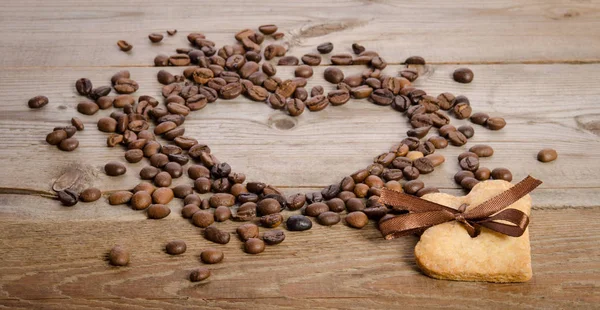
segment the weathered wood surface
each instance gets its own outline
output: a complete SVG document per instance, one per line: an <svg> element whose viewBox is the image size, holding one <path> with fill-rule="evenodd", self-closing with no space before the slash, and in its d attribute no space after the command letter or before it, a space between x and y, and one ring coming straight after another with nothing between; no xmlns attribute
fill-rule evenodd
<svg viewBox="0 0 600 310"><path fill-rule="evenodd" d="M558 2L501 0L491 3L461 1L460 5L429 2L402 4L391 1L280 2L232 3L233 11L222 2L205 2L189 10L190 2L126 1L85 2L61 0L0 3L0 95L0 157L0 253L0 307L19 308L191 308L402 308L594 308L600 301L598 290L600 213L600 126L598 45L600 5L593 1ZM422 180L456 196L463 193L451 179L457 170L456 155L475 143L490 144L496 150L493 157L481 160L489 168L503 166L512 170L516 180L530 173L545 182L535 193L531 231L534 278L528 283L507 285L437 281L421 275L416 268L412 250L417 238L384 241L372 223L360 231L341 225L315 228L305 233L288 233L285 242L255 257L244 253L236 237L224 248L226 261L211 267L213 274L209 282L195 285L186 280L188 270L200 266L199 251L213 245L203 239L199 229L180 217L181 200L171 202L172 214L162 221L146 221L144 213L100 201L67 209L38 193L51 193L52 182L70 167L83 171L81 182L107 191L132 188L139 182L138 173L145 163L131 164L125 177L109 178L101 172L107 160L123 160L123 148L105 148L106 134L96 131L95 120L110 113L105 110L93 116L79 115L74 108L81 99L72 86L77 78L88 77L97 85L107 84L112 73L125 67L140 84L138 94L160 95L155 75L159 68L149 67L155 54L188 45L185 37L189 31L203 31L219 45L233 43L233 33L243 27L255 27L268 21L278 24L292 46L290 53L299 57L321 42L333 41L337 52L350 52L350 44L356 41L381 53L388 62L396 64L417 53L432 63L415 84L432 94L448 91L468 96L475 110L507 118L507 128L496 133L475 125L476 135L465 147L450 147L440 151L448 161ZM364 100L292 118L261 104L242 99L220 101L190 115L185 122L186 133L210 145L217 157L248 176L283 188L286 193L315 191L362 167L404 137L409 125L404 117L388 107L378 107ZM81 146L73 153L63 153L43 141L52 127L66 125L75 114L84 120L87 129L76 134ZM133 249L132 266L112 269L102 258L115 242ZM469 63L475 74L474 82L465 86L450 79L456 63ZM161 249L171 239L184 239L189 251L181 257L169 257ZM157 45L150 45L147 34L177 27L179 33ZM538 150L545 147L557 149L558 161L542 165L534 159ZM51 104L35 112L26 107L27 99L40 93L49 96ZM114 42L125 38L136 46L131 53L119 52ZM322 80L323 65L307 85L333 87ZM289 78L294 69L280 67L278 75ZM403 66L390 64L385 71L393 75ZM360 72L364 67L343 67L347 74ZM230 222L219 225L232 233L237 225ZM192 182L185 175L174 184ZM181 72L182 68L167 68L171 73Z"/></svg>
<svg viewBox="0 0 600 310"><path fill-rule="evenodd" d="M443 3L435 0L412 2L358 0L338 1L281 1L277 0L224 2L220 1L121 1L115 0L82 2L74 0L46 1L25 0L21 1L3 1L0 14L1 55L12 55L0 59L0 67L30 66L80 66L149 65L157 53L173 53L174 49L188 44L184 34L196 31L203 32L219 46L234 43L233 34L243 28L253 28L266 23L276 23L286 35L285 39L300 55L314 50L317 44L329 41L335 42L337 52L351 52L350 45L356 41L376 50L390 63L398 63L413 55L421 55L431 62L598 62L600 58L597 47L600 39L600 13L597 1L531 1L503 0L483 3L472 0ZM173 37L167 37L159 44L151 44L147 37L150 32L164 32L168 29L177 29L181 32ZM119 53L115 42L121 38L135 45L130 53Z"/></svg>

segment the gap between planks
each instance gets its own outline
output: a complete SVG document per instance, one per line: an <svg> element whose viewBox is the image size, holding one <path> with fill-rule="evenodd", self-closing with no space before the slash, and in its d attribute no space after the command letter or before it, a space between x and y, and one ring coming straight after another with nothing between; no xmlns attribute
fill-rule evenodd
<svg viewBox="0 0 600 310"><path fill-rule="evenodd" d="M578 65L589 64L600 64L600 59L566 60L535 60L513 61L456 61L426 62L427 65L515 65L519 64L530 65L541 65L564 64L574 64ZM140 64L124 64L122 65L85 66L20 66L4 67L3 70L26 70L49 69L87 69L100 69L105 68L109 69L114 68L129 68L133 67L138 68L165 68L165 66L156 66L151 64L146 65ZM320 65L310 67L325 67L329 66L342 67L347 67L358 66L360 65L341 66L330 64L318 64ZM399 62L388 62L387 65L406 65L405 63ZM299 65L288 67L296 67L304 63L300 63ZM194 67L195 65L181 67ZM168 68L178 66L166 66Z"/></svg>

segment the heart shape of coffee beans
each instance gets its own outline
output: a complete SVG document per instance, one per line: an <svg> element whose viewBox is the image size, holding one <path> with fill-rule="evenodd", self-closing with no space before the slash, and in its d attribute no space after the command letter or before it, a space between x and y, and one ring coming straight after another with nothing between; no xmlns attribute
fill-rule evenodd
<svg viewBox="0 0 600 310"><path fill-rule="evenodd" d="M94 87L89 79L81 78L74 84L78 93L92 100L80 103L76 108L81 114L92 115L101 109L116 108L111 115L98 120L98 129L108 134L107 146L126 146L125 159L132 164L148 158L150 165L140 170L140 178L154 183L142 182L131 191L120 191L110 195L109 204L129 204L136 210L146 210L150 219L162 219L172 212L167 205L174 197L184 199L183 216L199 227L205 228L204 236L211 241L222 244L229 243L229 234L216 228L212 223L227 220L248 221L260 216L260 225L270 228L278 227L284 220L280 213L284 209L297 210L305 206L304 215L316 217L321 225L334 225L340 222L339 212L347 211L346 222L350 227L363 228L370 219L379 219L391 216L387 207L379 202L380 191L384 187L420 196L437 192L437 188L427 187L417 179L420 175L430 173L446 159L434 152L451 144L462 147L475 132L471 126L453 127L450 123L450 114L459 119L470 118L472 122L496 131L506 125L503 119L490 117L484 113L473 113L467 97L444 93L434 97L411 85L426 65L422 57L410 57L405 61L406 67L393 76L383 73L388 64L376 52L367 50L359 44L351 45L355 55L344 53L330 55L332 66L324 70L324 80L337 85L337 89L325 94L323 86L315 86L308 92L305 87L313 72L312 66L321 65L322 55L333 51L333 44L327 42L316 47L318 53L305 54L300 59L287 54L288 50L284 45L273 42L260 48L267 35L277 40L283 36L273 24L259 27L260 32L244 29L235 35L236 43L218 48L201 33L191 33L187 37L192 46L177 49L175 56L159 55L153 60L156 66L185 66L180 76L161 69L157 74L165 104L161 106L158 99L144 95L135 98L131 95L140 87L127 70L117 72L111 79L112 86ZM210 147L185 134L184 122L188 115L219 99L230 100L243 95L253 101L265 102L273 109L284 111L291 116L301 115L307 109L312 112L345 104L351 99L367 99L376 105L388 106L407 116L413 129L408 130L406 138L375 158L372 164L317 192L285 196L278 188L261 182L247 182L244 173L234 172L228 164L220 162L211 152ZM47 142L65 151L71 151L79 146L74 134L83 128L82 122L75 117L71 126L56 128L47 138ZM256 254L264 250L264 243L258 238L257 228L248 225L239 228L238 233L246 243L246 252ZM312 220L296 214L287 219L287 229L299 231L312 228ZM188 167L188 176L194 180L194 186L181 185L170 188L172 180L183 175L183 168L191 158L197 163ZM277 67L269 61L276 58L278 66L296 66L294 79L281 80L277 75ZM123 175L127 169L122 163L111 162L104 167L109 176ZM366 65L362 73L347 76L336 65ZM77 193L67 189L58 196L66 206L76 203ZM264 237L265 243L276 244L284 240L284 232L274 231ZM100 198L96 189L81 192L80 201L91 201ZM459 82L470 82L474 76L470 70L460 70L469 74L467 79L458 73ZM470 189L478 181L467 174L463 178ZM48 101L35 97L30 106L43 106ZM133 47L125 41L118 41L121 50L128 51ZM161 34L151 34L149 38L154 44L164 38ZM436 127L440 135L420 141ZM173 143L163 145L156 140L156 134ZM214 193L207 200L195 194ZM469 159L468 169L474 167L474 161ZM113 88L119 95L109 96ZM232 212L234 205L240 206Z"/></svg>

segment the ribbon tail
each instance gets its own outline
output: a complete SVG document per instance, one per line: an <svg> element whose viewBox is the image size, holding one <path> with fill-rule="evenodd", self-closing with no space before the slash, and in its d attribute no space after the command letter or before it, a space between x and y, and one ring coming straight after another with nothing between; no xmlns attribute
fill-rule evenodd
<svg viewBox="0 0 600 310"><path fill-rule="evenodd" d="M454 216L453 214L445 211L431 211L427 212L403 214L380 223L379 228L385 239L389 240L403 236L412 234L426 229L432 226L453 220Z"/></svg>
<svg viewBox="0 0 600 310"><path fill-rule="evenodd" d="M525 231L529 223L529 217L523 212L519 210L515 209L506 209L493 216L480 221L474 221L476 224L506 235L514 237L520 237ZM497 222L501 220L502 221L506 221L515 225L513 225Z"/></svg>

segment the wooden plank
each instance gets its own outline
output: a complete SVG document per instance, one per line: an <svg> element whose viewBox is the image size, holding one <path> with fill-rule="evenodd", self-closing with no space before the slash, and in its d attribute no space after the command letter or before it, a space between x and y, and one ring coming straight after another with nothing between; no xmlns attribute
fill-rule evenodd
<svg viewBox="0 0 600 310"><path fill-rule="evenodd" d="M232 242L224 246L211 244L200 236L201 230L173 214L161 221L130 219L119 221L92 220L63 222L41 221L24 223L4 221L0 227L0 252L0 305L11 307L138 307L176 308L195 307L220 308L224 307L287 308L367 308L390 309L398 306L428 308L485 308L492 304L496 307L539 308L594 308L600 301L597 285L599 280L600 252L597 246L600 232L600 208L587 209L539 210L533 212L533 220L530 226L534 277L529 283L503 285L432 280L421 274L415 264L412 250L418 238L407 237L391 241L385 241L371 224L361 230L351 229L342 224L331 227L315 226L311 230L299 233L287 232L286 241L255 256L243 253L240 241L232 235ZM224 251L225 259L221 264L209 266L213 274L207 283L193 284L186 280L189 270L201 266L197 256L205 247L218 247ZM108 267L102 256L117 242L132 250L131 266L125 268ZM187 241L188 250L184 255L173 257L163 253L164 243L175 238ZM226 221L218 226L232 233L238 224Z"/></svg>
<svg viewBox="0 0 600 310"><path fill-rule="evenodd" d="M530 173L546 182L534 195L536 207L581 207L598 206L600 180L596 177L600 167L597 125L600 120L600 109L596 103L600 92L593 84L600 75L600 65L484 65L472 66L477 78L472 84L464 85L453 82L449 77L454 67L449 65L429 66L423 77L415 84L433 94L448 91L469 96L475 110L507 118L508 127L496 133L475 125L476 135L465 147L450 147L440 151L448 160L433 173L422 177L427 184L447 189L457 189L451 178L458 169L455 158L460 152L477 143L488 143L496 149L494 157L482 159L482 165L492 168L502 166L512 169L516 181ZM221 160L229 162L234 170L246 173L249 180L259 180L282 187L321 187L332 183L370 163L373 157L387 150L392 144L401 140L409 126L405 118L388 107L379 107L365 101L353 101L341 107L330 107L319 113L306 112L298 118L291 118L260 103L241 98L230 101L220 101L190 115L184 124L188 134L209 145ZM95 128L94 120L111 112L103 111L94 116L79 115L74 108L80 99L73 89L73 81L82 76L90 77L97 85L106 84L113 70L95 69L16 69L0 71L0 82L6 86L0 111L0 130L8 134L0 136L0 154L4 159L3 174L20 176L0 179L0 187L50 191L52 182L67 168L76 165L92 175L87 182L105 191L131 188L139 182L138 173L145 163L129 165L130 171L124 177L112 178L102 174L102 166L110 160L123 160L121 148L105 148L106 135ZM81 147L74 152L66 153L46 144L43 138L52 127L66 125L75 114L86 122L87 129L77 134ZM156 68L130 68L132 75L141 85L138 94L159 95L160 86L155 80ZM26 108L26 99L36 94L47 94L52 102L43 109L34 111ZM536 161L535 156L538 150L545 147L555 148L560 156L556 162L544 164ZM316 68L315 78L309 80L308 90L314 85L325 85L328 90L334 88L321 79L323 68ZM291 76L292 68L279 68L283 78ZM386 71L393 75L400 67L391 65ZM344 68L348 73L359 72L359 68ZM520 77L507 84L506 76ZM282 125L293 124L290 129L282 129ZM467 124L465 121L452 120L456 124ZM170 68L175 74L182 69ZM190 182L186 177L179 182Z"/></svg>
<svg viewBox="0 0 600 310"><path fill-rule="evenodd" d="M484 8L479 1L469 0L461 1L459 5L430 0L407 3L355 0L285 2L273 0L258 1L250 4L243 2L204 1L196 6L189 2L131 1L110 0L101 2L65 0L49 1L24 0L16 2L4 1L0 5L0 54L4 56L0 61L1 67L150 65L156 54L173 52L176 47L187 46L186 34L193 31L202 31L219 46L234 43L233 34L244 28L256 28L263 23L276 23L285 34L285 39L292 47L290 53L297 56L314 51L318 44L331 40L337 47L335 52L351 52L350 45L356 41L378 51L389 63L400 63L409 56L422 55L429 61L438 63L475 62L495 63L502 62L596 62L600 60L597 48L600 36L600 13L597 1L560 1L556 2L504 0L488 2ZM147 38L148 34L174 28L180 30L176 36L164 38L163 43L152 45ZM123 53L117 49L116 40L126 39L135 46L131 53Z"/></svg>

